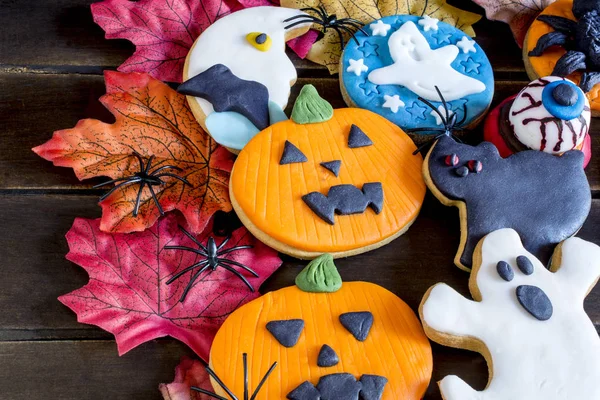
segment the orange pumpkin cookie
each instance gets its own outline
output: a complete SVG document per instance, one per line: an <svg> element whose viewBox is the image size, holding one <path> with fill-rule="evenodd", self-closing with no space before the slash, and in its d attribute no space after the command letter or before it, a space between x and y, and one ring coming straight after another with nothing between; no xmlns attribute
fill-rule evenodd
<svg viewBox="0 0 600 400"><path fill-rule="evenodd" d="M324 253L332 253L334 257L343 257L368 251L386 244L406 231L416 218L424 200L425 184L421 175L422 157L413 153L417 147L401 129L384 118L367 110L350 108L333 110L327 101L320 98L312 85L306 85L302 90L294 107L291 119L274 124L258 134L244 147L235 163L230 182L230 196L234 209L246 227L262 241L281 252L300 258L313 258Z"/></svg>
<svg viewBox="0 0 600 400"><path fill-rule="evenodd" d="M290 399L295 400L319 399L340 400L376 399L391 400L421 400L430 381L432 370L432 358L431 347L415 314L400 298L380 286L365 282L341 282L330 255L326 254L313 261L297 278L297 285L269 293L243 306L230 315L217 333L211 349L209 371L216 394L228 398L250 398L258 400Z"/></svg>
<svg viewBox="0 0 600 400"><path fill-rule="evenodd" d="M523 56L527 72L532 81L550 75L566 77L579 84L588 97L591 106L592 116L600 116L600 71L600 46L596 43L600 30L600 24L598 16L600 12L600 1L594 0L559 0L548 6L532 24L526 36L523 48Z"/></svg>

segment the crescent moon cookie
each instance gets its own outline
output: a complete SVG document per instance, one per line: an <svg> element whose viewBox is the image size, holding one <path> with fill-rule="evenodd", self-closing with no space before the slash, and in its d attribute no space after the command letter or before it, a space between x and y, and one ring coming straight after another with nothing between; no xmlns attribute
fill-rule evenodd
<svg viewBox="0 0 600 400"><path fill-rule="evenodd" d="M485 357L488 364L490 377L487 387L482 391L476 391L457 376L447 376L438 382L443 400L502 400L513 399L546 400L600 399L600 339L593 323L584 311L583 302L600 277L600 246L573 237L561 243L554 254L549 270L524 247L516 231L509 229L502 229L489 234L477 246L469 287L474 301L467 299L446 284L441 283L434 286L425 294L419 310L425 331L430 339L443 345L479 352Z"/></svg>
<svg viewBox="0 0 600 400"><path fill-rule="evenodd" d="M567 77L578 84L587 95L590 103L592 116L596 117L600 116L600 44L597 39L600 34L600 0L559 0L546 7L529 28L523 47L523 56L527 73L532 80L551 75L563 77Z"/></svg>
<svg viewBox="0 0 600 400"><path fill-rule="evenodd" d="M550 76L535 80L526 86L519 94L504 101L487 116L484 132L484 139L494 144L498 149L502 157L506 157L517 152L529 149L543 151L551 154L560 155L569 150L578 149L584 152L584 167L589 162L591 155L590 137L588 133L591 117L589 102L582 90L572 82L564 78Z"/></svg>
<svg viewBox="0 0 600 400"><path fill-rule="evenodd" d="M348 106L363 108L379 114L406 130L418 144L432 137L426 132L413 132L409 130L426 126L442 126L439 115L430 109L420 98L432 103L436 109L442 109L443 104L437 91L436 86L448 104L450 112L457 115L457 120L463 120L462 128L467 129L475 126L483 117L488 109L494 93L494 81L492 68L486 55L479 45L462 31L434 18L403 15L386 17L365 26L369 36L356 32L356 41L348 41L340 62L340 81L342 94Z"/></svg>
<svg viewBox="0 0 600 400"><path fill-rule="evenodd" d="M216 21L199 36L188 54L184 68L183 83L177 90L186 95L193 114L206 131L220 144L237 153L257 133L271 124L287 118L282 110L286 107L291 87L297 79L296 69L285 52L285 42L301 35L309 29L311 23L300 23L286 30L286 19L307 14L299 10L280 7L263 6L245 9L235 12Z"/></svg>
<svg viewBox="0 0 600 400"><path fill-rule="evenodd" d="M513 228L523 237L525 247L543 262L547 262L555 246L562 241L576 234L587 218L591 207L591 194L589 184L583 169L583 152L576 150L571 150L558 157L544 152L531 150L519 152L507 158L502 158L493 144L486 142L473 146L458 143L445 135L433 145L425 159L423 170L426 184L432 192L444 205L459 207L461 236L459 247L454 262L460 269L469 270L472 264L475 247L484 236L498 229Z"/></svg>
<svg viewBox="0 0 600 400"><path fill-rule="evenodd" d="M388 243L405 232L416 218L422 205L426 189L421 173L422 159L421 154L413 155L416 146L400 128L378 115L364 109L346 108L333 110L330 104L320 98L312 85L306 85L302 89L293 109L291 119L273 125L256 135L239 154L231 174L230 185L230 196L234 209L246 227L263 242L281 252L298 258L309 259L325 253L332 253L334 257L345 257L374 249Z"/></svg>
<svg viewBox="0 0 600 400"><path fill-rule="evenodd" d="M268 400L422 400L431 378L433 361L430 344L417 317L410 307L394 294L379 286L368 282L343 282L333 263L330 255L326 254L311 262L296 279L296 285L268 293L231 313L218 332L211 347L210 366L213 387L220 398Z"/></svg>

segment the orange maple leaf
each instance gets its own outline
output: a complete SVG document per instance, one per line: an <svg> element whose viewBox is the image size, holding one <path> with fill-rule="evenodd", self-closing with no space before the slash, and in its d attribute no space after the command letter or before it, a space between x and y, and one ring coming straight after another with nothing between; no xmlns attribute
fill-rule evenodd
<svg viewBox="0 0 600 400"><path fill-rule="evenodd" d="M102 176L117 179L134 175L141 168L133 152L139 153L146 161L153 155L152 169L168 165L180 168L177 172L170 171L187 180L190 186L172 177L162 177L164 184L153 187L160 205L165 212L176 209L183 214L192 230L197 233L204 229L213 213L218 210L229 211L231 206L228 194L229 177L234 157L224 148L220 146L202 129L193 116L184 97L148 74L136 73L105 72L107 94L101 97L100 101L117 119L113 125L92 119L81 120L74 128L54 132L52 139L32 150L57 166L72 167L79 180ZM101 231L124 233L143 230L153 225L161 214L147 185L143 188L138 216L133 215L140 184L128 184L120 187L100 203L102 210Z"/></svg>

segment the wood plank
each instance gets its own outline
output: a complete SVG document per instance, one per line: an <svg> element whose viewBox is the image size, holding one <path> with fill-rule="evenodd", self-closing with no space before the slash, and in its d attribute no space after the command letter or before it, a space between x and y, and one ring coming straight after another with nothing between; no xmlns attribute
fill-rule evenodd
<svg viewBox="0 0 600 400"><path fill-rule="evenodd" d="M87 274L79 267L64 259L68 249L64 236L76 217L96 218L101 215L96 196L56 195L0 195L0 222L0 246L3 250L2 266L0 276L3 288L0 292L0 309L11 309L10 313L0 313L0 340L107 338L111 336L94 327L77 323L75 315L55 299L59 296L87 284ZM389 245L370 253L336 261L344 281L368 280L383 286L402 297L413 309L417 308L425 291L435 283L443 281L468 296L468 275L452 265L452 261L459 239L457 210L453 208L446 208L429 195L421 214L409 231ZM306 263L285 256L285 264L260 288L263 293L293 284L295 277ZM592 213L578 236L600 244L600 200L594 200ZM600 326L600 285L589 296L586 306L592 320Z"/></svg>
<svg viewBox="0 0 600 400"><path fill-rule="evenodd" d="M0 68L6 71L50 71L92 73L99 74L105 68L114 69L127 59L134 51L134 46L126 40L104 40L104 32L93 21L89 5L96 0L55 0L38 3L23 1L4 2L0 14L0 52L3 56L0 62ZM488 55L496 72L500 74L524 74L524 68L519 50L506 24L488 21L484 19L475 25L477 40ZM311 62L300 59L288 51L301 76L318 74L327 75L325 68ZM451 2L458 7L483 14L482 9L465 0L459 0Z"/></svg>
<svg viewBox="0 0 600 400"><path fill-rule="evenodd" d="M102 76L84 75L45 75L0 73L0 84L4 89L0 95L0 124L3 128L2 142L3 148L11 150L0 152L0 170L5 172L0 175L0 190L13 189L42 190L84 190L101 181L97 179L83 183L79 183L70 169L54 167L48 162L36 156L30 149L49 139L53 131L73 127L81 118L94 118L109 122L114 120L111 114L99 103L98 98L105 93ZM301 78L293 88L289 104L293 104L300 89L304 84L311 83L315 85L324 98L331 102L334 108L346 107L339 90L339 81L334 78L311 79ZM522 81L498 81L496 85L494 105L505 98L518 92L526 83ZM593 192L600 191L600 162L594 157L587 170ZM600 149L600 124L593 122L592 127L593 148ZM474 132L474 137L482 137L482 126ZM291 110L291 105L288 109L288 115Z"/></svg>
<svg viewBox="0 0 600 400"><path fill-rule="evenodd" d="M174 370L182 356L192 356L191 352L183 345L171 340L157 340L146 343L121 357L117 355L115 343L110 341L55 341L33 342L0 342L0 380L3 384L2 398L14 400L60 399L95 400L99 399L124 400L162 400L157 385L173 381ZM487 370L484 359L477 354L434 346L436 368L430 385L424 400L437 400L441 398L436 382L445 376L456 373L476 388L481 389L485 386Z"/></svg>

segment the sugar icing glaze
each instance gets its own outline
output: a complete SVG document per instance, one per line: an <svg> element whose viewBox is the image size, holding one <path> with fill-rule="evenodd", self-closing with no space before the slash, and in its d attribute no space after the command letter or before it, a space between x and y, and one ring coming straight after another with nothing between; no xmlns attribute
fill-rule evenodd
<svg viewBox="0 0 600 400"><path fill-rule="evenodd" d="M217 64L222 64L229 68L234 75L244 80L259 82L268 89L271 112L274 108L285 109L290 92L290 87L297 78L296 69L285 52L286 24L284 19L307 14L299 10L281 7L271 7L265 6L245 9L233 13L218 20L205 30L196 41L188 56L186 75L183 78L184 82ZM256 129L249 125L246 118L226 114L213 117L209 124L215 129L209 132L218 142L235 149L241 149L256 132ZM267 49L259 48L248 41L248 35L259 33L267 35L269 45ZM213 105L207 100L196 97L197 102L206 116L214 112ZM227 128L229 123L243 129L237 137L236 132ZM297 25L294 29L307 29L310 23Z"/></svg>
<svg viewBox="0 0 600 400"><path fill-rule="evenodd" d="M445 23L415 16L402 15L386 17L365 27L369 32L374 26L378 34L369 36L357 32L358 45L355 41L349 41L342 56L341 81L349 98L356 106L378 113L404 129L437 125L435 116L425 104L416 98L420 96L433 102L436 107L442 106L433 86L438 86L448 102L450 110L457 113L459 121L463 114L463 104L467 105L466 125L475 120L487 109L493 96L494 84L492 68L483 50L463 32ZM361 62L369 69L359 74L351 66L350 59ZM397 107L384 106L386 100L396 96L404 105ZM384 37L382 25L391 25Z"/></svg>
<svg viewBox="0 0 600 400"><path fill-rule="evenodd" d="M469 286L475 302L467 299L446 284L435 285L426 295L420 310L428 335L443 334L442 344L452 341L455 348L477 340L485 346L492 376L486 389L478 392L457 376L447 376L438 383L445 400L497 400L518 399L539 400L600 399L600 339L592 322L583 307L584 299L600 277L600 246L577 238L570 238L563 242L560 249L560 258L553 259L552 272L524 248L518 234L513 229L501 229L486 236L481 243L481 265L474 268ZM551 315L547 321L534 317L529 310L535 306L519 298L519 287L535 288L541 302L551 306Z"/></svg>

